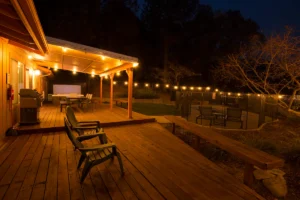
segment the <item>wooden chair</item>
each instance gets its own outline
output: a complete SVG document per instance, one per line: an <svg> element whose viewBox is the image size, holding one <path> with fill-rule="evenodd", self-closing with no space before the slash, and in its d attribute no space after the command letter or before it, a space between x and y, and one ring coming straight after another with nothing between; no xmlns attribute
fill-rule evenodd
<svg viewBox="0 0 300 200"><path fill-rule="evenodd" d="M198 123L198 119L200 119L201 120L201 124L202 126L202 119L210 120L210 127L212 124L212 122L214 118L212 107L213 106L199 106L199 109L200 115L196 117L196 123Z"/></svg>
<svg viewBox="0 0 300 200"><path fill-rule="evenodd" d="M66 109L66 116L71 125L72 129L74 129L79 135L83 135L85 133L84 130L94 130L97 132L103 132L103 128L100 127L100 121L95 120L83 121L79 121L77 120L73 110L70 106L67 106Z"/></svg>
<svg viewBox="0 0 300 200"><path fill-rule="evenodd" d="M225 123L225 127L227 122L227 121L238 122L242 123L241 124L240 126L241 130L243 127L243 122L241 118L242 116L242 109L238 108L227 108L227 114L225 120L226 118Z"/></svg>
<svg viewBox="0 0 300 200"><path fill-rule="evenodd" d="M80 179L80 183L83 183L84 180L91 168L94 166L102 163L117 156L120 167L121 173L123 176L124 172L122 161L119 152L118 152L115 144L113 143L107 143L107 141L105 133L98 133L90 135L86 135L75 137L71 129L70 124L66 117L64 119L65 125L65 129L69 139L70 139L75 148L76 149L80 151L81 155L78 164L77 168L78 170L81 166L84 160L85 160L84 169L83 167L82 174ZM95 137L101 137L103 142L106 142L103 144L96 145L90 146L85 146L82 142L82 141L94 138Z"/></svg>
<svg viewBox="0 0 300 200"><path fill-rule="evenodd" d="M92 98L93 94L87 94L86 97L86 99L80 103L81 105L81 107L82 109L85 104L86 106L86 111L92 103Z"/></svg>
<svg viewBox="0 0 300 200"><path fill-rule="evenodd" d="M60 101L60 112L62 112L62 108L67 106L71 105L70 99L66 98L64 100Z"/></svg>

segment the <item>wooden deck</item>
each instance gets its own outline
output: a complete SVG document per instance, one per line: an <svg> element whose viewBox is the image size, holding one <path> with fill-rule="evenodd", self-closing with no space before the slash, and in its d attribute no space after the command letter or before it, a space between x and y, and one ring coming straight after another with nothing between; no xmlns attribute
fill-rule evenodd
<svg viewBox="0 0 300 200"><path fill-rule="evenodd" d="M104 128L109 138L115 142L121 154L125 169L125 175L121 178L117 160L109 161L93 168L83 184L79 183L80 170L76 169L79 153L73 150L72 146L64 132L26 135L6 137L4 141L0 141L0 199L8 200L19 199L143 199L159 200L164 199L182 199L186 200L193 199L226 200L245 199L250 200L263 198L231 176L155 122L143 124ZM88 143L99 143L96 139Z"/></svg>
<svg viewBox="0 0 300 200"><path fill-rule="evenodd" d="M84 110L79 108L75 105L73 106L76 116L78 120L99 120L102 127L106 127L120 125L135 124L151 122L155 122L155 119L148 116L143 115L139 113L133 112L133 118L131 119L128 118L127 111L126 109L115 106L112 111L109 109L109 105L102 104L104 105L98 105L93 109ZM16 128L19 134L26 133L30 133L43 132L41 133L49 132L64 131L64 122L63 120L65 116L65 108L61 113L59 105L45 104L40 110L40 123L32 125L20 125Z"/></svg>

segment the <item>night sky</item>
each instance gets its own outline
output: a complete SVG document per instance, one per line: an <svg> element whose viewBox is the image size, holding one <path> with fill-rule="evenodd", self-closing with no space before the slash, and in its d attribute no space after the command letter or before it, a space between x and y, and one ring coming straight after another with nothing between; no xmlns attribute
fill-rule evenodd
<svg viewBox="0 0 300 200"><path fill-rule="evenodd" d="M250 18L257 22L261 28L264 34L269 34L274 31L281 33L284 31L284 26L288 25L294 28L300 36L300 0L200 0L201 4L207 4L211 5L214 10L218 9L225 10L231 9L236 10L240 10L242 14L245 18Z"/></svg>

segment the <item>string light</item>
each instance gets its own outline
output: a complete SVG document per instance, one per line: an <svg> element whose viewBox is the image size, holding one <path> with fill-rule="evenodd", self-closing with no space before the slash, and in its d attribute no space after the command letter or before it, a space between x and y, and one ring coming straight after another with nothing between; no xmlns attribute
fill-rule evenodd
<svg viewBox="0 0 300 200"><path fill-rule="evenodd" d="M169 84L166 84L165 87L168 88L169 88Z"/></svg>
<svg viewBox="0 0 300 200"><path fill-rule="evenodd" d="M278 98L281 99L284 97L282 95L278 95Z"/></svg>
<svg viewBox="0 0 300 200"><path fill-rule="evenodd" d="M185 90L186 90L186 86L182 86L182 89Z"/></svg>
<svg viewBox="0 0 300 200"><path fill-rule="evenodd" d="M262 95L258 94L256 95L259 97Z"/></svg>
<svg viewBox="0 0 300 200"><path fill-rule="evenodd" d="M106 57L102 55L100 55L101 59L104 60L106 59Z"/></svg>
<svg viewBox="0 0 300 200"><path fill-rule="evenodd" d="M31 59L33 58L32 55L28 55L28 59L32 60Z"/></svg>
<svg viewBox="0 0 300 200"><path fill-rule="evenodd" d="M134 83L134 86L137 87L138 85L138 83Z"/></svg>
<svg viewBox="0 0 300 200"><path fill-rule="evenodd" d="M34 73L34 75L39 76L41 74L40 70L35 70Z"/></svg>
<svg viewBox="0 0 300 200"><path fill-rule="evenodd" d="M239 94L238 92L237 96L241 96L240 92Z"/></svg>
<svg viewBox="0 0 300 200"><path fill-rule="evenodd" d="M155 87L158 88L159 86L159 84L156 84Z"/></svg>
<svg viewBox="0 0 300 200"><path fill-rule="evenodd" d="M136 62L134 64L133 62L133 67L136 67L140 64Z"/></svg>
<svg viewBox="0 0 300 200"><path fill-rule="evenodd" d="M126 85L128 85L128 82L126 81L123 83Z"/></svg>
<svg viewBox="0 0 300 200"><path fill-rule="evenodd" d="M210 87L206 87L206 89L208 92L211 88Z"/></svg>
<svg viewBox="0 0 300 200"><path fill-rule="evenodd" d="M232 95L231 94L231 92L228 92L228 96Z"/></svg>
<svg viewBox="0 0 300 200"><path fill-rule="evenodd" d="M196 89L201 90L202 90L202 87L199 87Z"/></svg>
<svg viewBox="0 0 300 200"><path fill-rule="evenodd" d="M73 70L73 74L76 74L77 72L76 67L74 67Z"/></svg>
<svg viewBox="0 0 300 200"><path fill-rule="evenodd" d="M118 76L120 76L120 71L119 71L115 74Z"/></svg>
<svg viewBox="0 0 300 200"><path fill-rule="evenodd" d="M216 89L215 88L215 92L218 92L220 90Z"/></svg>
<svg viewBox="0 0 300 200"><path fill-rule="evenodd" d="M58 70L58 66L56 64L54 67L54 71L57 71Z"/></svg>
<svg viewBox="0 0 300 200"><path fill-rule="evenodd" d="M178 86L174 86L174 89L177 90L178 88Z"/></svg>
<svg viewBox="0 0 300 200"><path fill-rule="evenodd" d="M145 87L149 87L149 84L147 83L146 82Z"/></svg>
<svg viewBox="0 0 300 200"><path fill-rule="evenodd" d="M194 87L190 87L190 90L194 90Z"/></svg>
<svg viewBox="0 0 300 200"><path fill-rule="evenodd" d="M113 85L116 85L118 83L115 81L113 81Z"/></svg>
<svg viewBox="0 0 300 200"><path fill-rule="evenodd" d="M106 76L103 78L108 79L108 75L104 75Z"/></svg>
<svg viewBox="0 0 300 200"><path fill-rule="evenodd" d="M67 48L63 47L62 48L63 52L67 52Z"/></svg>

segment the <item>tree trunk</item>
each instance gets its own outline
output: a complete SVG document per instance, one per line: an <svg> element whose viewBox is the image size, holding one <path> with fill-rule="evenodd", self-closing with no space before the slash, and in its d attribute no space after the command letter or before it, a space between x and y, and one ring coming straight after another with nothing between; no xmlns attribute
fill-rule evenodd
<svg viewBox="0 0 300 200"><path fill-rule="evenodd" d="M294 90L292 95L289 101L288 108L289 109L291 109L292 105L296 95L299 90L299 89L295 90Z"/></svg>
<svg viewBox="0 0 300 200"><path fill-rule="evenodd" d="M163 60L164 70L164 82L167 83L168 81L168 76L167 78L168 74L168 40L167 36L164 36L163 41L164 44L163 49L164 49L163 52L163 56L164 62Z"/></svg>

